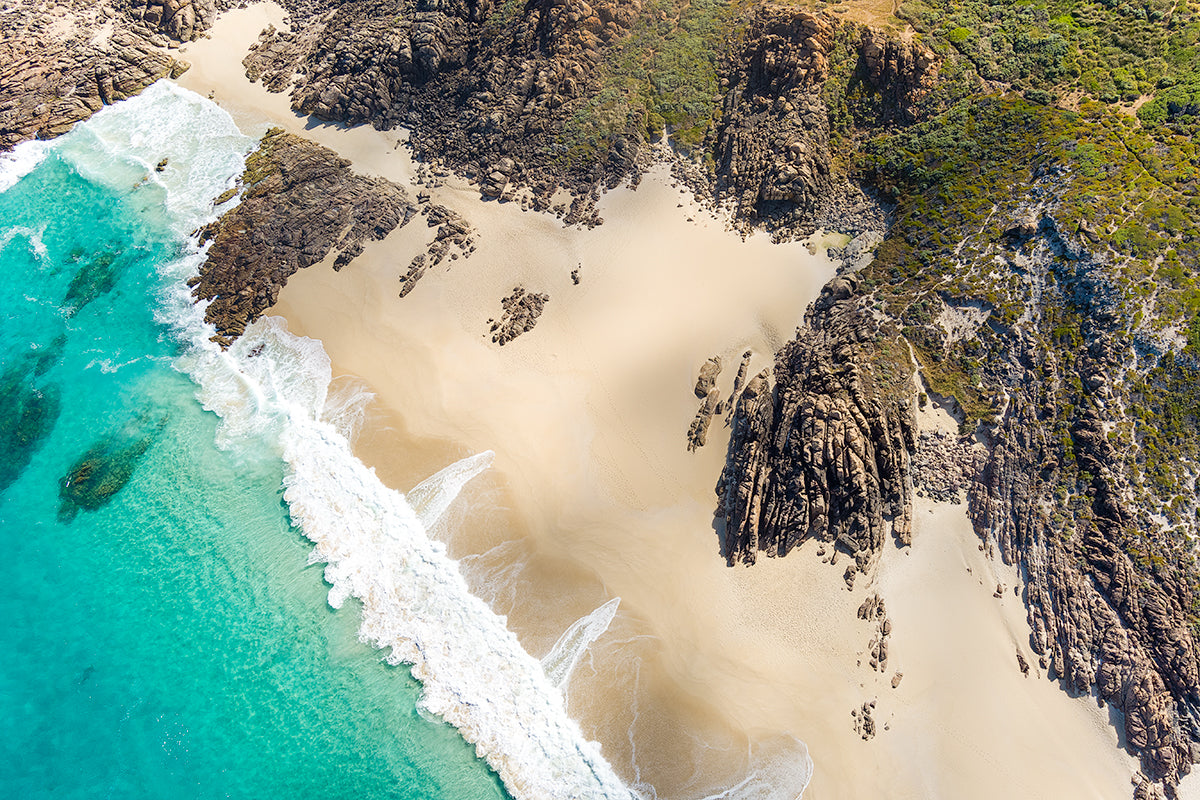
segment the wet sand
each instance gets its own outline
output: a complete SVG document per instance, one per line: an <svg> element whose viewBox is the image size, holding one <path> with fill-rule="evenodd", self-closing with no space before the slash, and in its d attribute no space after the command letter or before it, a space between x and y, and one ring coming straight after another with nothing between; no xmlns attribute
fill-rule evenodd
<svg viewBox="0 0 1200 800"><path fill-rule="evenodd" d="M1070 698L1042 676L1021 676L1014 650L1027 647L1028 629L1017 598L992 598L997 581L1012 587L1012 577L993 577L960 506L918 507L915 544L908 552L887 548L875 586L861 577L851 592L840 578L845 564L823 564L812 541L789 558L738 569L725 568L712 515L728 432L715 417L706 448L688 454L684 437L700 402L691 392L697 369L712 354L725 362L717 384L727 397L742 351L754 351L751 374L768 365L834 269L802 244L775 245L762 235L743 241L695 204L658 168L634 191L619 188L602 199L603 227L582 232L509 203L481 202L475 189L454 180L432 191L435 200L462 214L477 229L477 253L430 270L409 296L399 299L399 277L434 235L420 217L336 273L323 264L295 275L275 308L295 333L321 339L341 380L364 382L376 395L355 450L389 485L404 491L452 460L489 448L497 453L494 470L475 481L438 531L475 590L504 616L530 653L542 657L567 625L613 596L623 599L613 627L591 649L568 686L569 708L626 780L662 798L751 797L751 788L718 795L759 769L773 791L753 797L795 797L805 764L790 735L805 741L816 765L807 798L918 797L1129 797L1131 768L1104 713L1086 698ZM194 67L180 82L215 99L252 135L275 123L336 149L362 171L408 184L414 172L399 133L312 124L288 110L286 98L247 84L230 52L241 52L278 10L257 6L222 17L209 40L184 48ZM535 329L502 348L490 342L487 319L500 316L500 300L518 284L551 297ZM876 589L885 597L895 627L889 672L881 676L866 667L873 625L854 616L864 597ZM856 735L850 710L875 698L879 733L869 742ZM895 670L905 673L897 690L889 683Z"/></svg>

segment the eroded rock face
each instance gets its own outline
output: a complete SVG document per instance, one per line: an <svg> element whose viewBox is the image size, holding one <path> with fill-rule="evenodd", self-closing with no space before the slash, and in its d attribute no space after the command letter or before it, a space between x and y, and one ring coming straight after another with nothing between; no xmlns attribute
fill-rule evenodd
<svg viewBox="0 0 1200 800"><path fill-rule="evenodd" d="M1165 564L1148 569L1132 562L1128 545L1139 540L1137 516L1127 502L1122 454L1114 451L1099 404L1084 405L1070 432L1079 472L1088 482L1069 529L1053 523L1055 487L1061 482L1062 448L1053 424L1059 413L1052 388L1059 365L1036 337L1015 335L1003 340L1002 356L989 366L1006 375L1009 396L982 450L969 437L915 437L911 367L899 351L908 346L888 317L874 309L852 280L833 280L806 316L806 324L777 356L773 380L764 372L746 384L736 410L728 460L718 488L728 563L752 563L759 551L782 556L808 536L831 540L856 557L845 578L850 582L855 568L868 571L890 528L900 545L911 541L910 504L914 474L927 494L967 492L970 515L983 547L996 548L1005 562L1020 566L1031 634L1029 644L1041 669L1075 695L1093 691L1122 712L1126 745L1139 756L1146 776L1171 791L1191 769L1195 742L1200 739L1200 663L1189 617L1192 593L1184 575ZM1104 306L1097 306L1089 340L1074 367L1090 392L1105 398L1124 359L1122 344ZM884 669L886 631L880 627L873 667ZM938 464L915 463L914 455ZM875 613L869 603L859 613Z"/></svg>
<svg viewBox="0 0 1200 800"><path fill-rule="evenodd" d="M1042 485L1054 477L1056 446L1045 437L1048 426L1040 421L1041 406L1019 391L998 430L993 448L970 494L970 513L980 535L995 543L1006 562L1022 565L1026 574L1026 601L1034 651L1042 656L1051 676L1059 678L1072 692L1088 692L1094 684L1101 697L1125 713L1124 732L1130 748L1141 756L1144 770L1151 779L1172 786L1192 768L1192 743L1200 732L1197 649L1189 628L1182 588L1144 579L1119 545L1131 520L1111 482L1118 460L1100 426L1075 440L1087 443L1078 456L1095 475L1093 499L1095 518L1069 539L1056 534L1039 504Z"/></svg>
<svg viewBox="0 0 1200 800"><path fill-rule="evenodd" d="M361 176L350 170L350 164L332 151L276 128L268 132L248 159L241 180L244 189L240 205L203 230L201 239L214 241L198 276L190 280L196 300L209 300L205 319L218 328L214 340L226 346L276 301L279 291L295 271L317 263L336 250L334 270L342 268L362 251L364 243L381 239L418 213L403 189L389 181Z"/></svg>
<svg viewBox="0 0 1200 800"><path fill-rule="evenodd" d="M774 388L768 371L750 380L742 391L734 417L727 464L718 485L718 515L725 519L724 553L729 563L754 563L758 552L783 556L809 536L833 542L856 557L860 567L882 547L889 529L902 544L911 539L909 454L915 449L916 429L909 386L913 368L906 356L880 359L877 348L881 340L898 343L898 332L873 317L851 293L851 285L840 279L829 285L807 315L805 328L776 355Z"/></svg>
<svg viewBox="0 0 1200 800"><path fill-rule="evenodd" d="M162 77L177 77L187 69L186 63L176 59L134 32L118 29L106 40L60 41L35 36L0 39L0 150L7 149L26 139L58 136L105 105L132 96Z"/></svg>

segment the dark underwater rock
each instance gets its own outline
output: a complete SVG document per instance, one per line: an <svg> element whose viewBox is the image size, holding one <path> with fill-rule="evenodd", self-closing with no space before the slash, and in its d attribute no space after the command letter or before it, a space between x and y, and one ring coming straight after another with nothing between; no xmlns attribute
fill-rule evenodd
<svg viewBox="0 0 1200 800"><path fill-rule="evenodd" d="M58 517L61 522L67 523L73 520L79 510L94 511L109 503L133 476L142 459L166 424L166 415L145 412L118 432L106 436L95 443L78 459L61 481L59 490L60 502Z"/></svg>
<svg viewBox="0 0 1200 800"><path fill-rule="evenodd" d="M60 390L57 384L44 382L40 380L58 359L62 348L61 338L50 347L31 352L15 360L0 375L0 493L17 480L51 432L60 414L61 408Z"/></svg>

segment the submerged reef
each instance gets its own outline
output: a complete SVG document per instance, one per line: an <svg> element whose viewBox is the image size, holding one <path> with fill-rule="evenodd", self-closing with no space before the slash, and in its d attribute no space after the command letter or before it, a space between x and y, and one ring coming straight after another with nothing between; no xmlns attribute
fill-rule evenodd
<svg viewBox="0 0 1200 800"><path fill-rule="evenodd" d="M59 360L63 345L61 337L47 347L43 347L25 354L8 365L0 375L0 493L4 492L20 476L53 429L61 412L60 389L56 383L46 380L46 374Z"/></svg>
<svg viewBox="0 0 1200 800"><path fill-rule="evenodd" d="M108 504L133 476L144 457L167 423L167 415L149 408L117 430L107 434L97 441L80 456L60 482L58 518L60 522L68 523L73 520L79 511L95 511Z"/></svg>

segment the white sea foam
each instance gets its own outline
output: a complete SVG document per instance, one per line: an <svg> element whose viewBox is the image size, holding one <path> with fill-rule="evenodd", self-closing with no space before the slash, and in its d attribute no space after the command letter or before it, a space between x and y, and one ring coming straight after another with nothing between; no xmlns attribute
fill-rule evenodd
<svg viewBox="0 0 1200 800"><path fill-rule="evenodd" d="M123 192L137 186L134 198L142 200L145 207L165 210L170 224L181 235L189 234L213 215L213 198L233 184L254 141L240 132L227 113L206 99L167 80L160 80L135 97L106 107L54 142L55 151L87 179ZM158 166L165 158L166 163L159 171Z"/></svg>
<svg viewBox="0 0 1200 800"><path fill-rule="evenodd" d="M564 632L548 654L542 660L543 669L554 685L560 688L565 686L571 674L589 646L607 631L618 610L621 598L613 598L574 623Z"/></svg>
<svg viewBox="0 0 1200 800"><path fill-rule="evenodd" d="M30 140L17 145L11 150L0 155L0 193L5 192L40 164L45 158L49 148L49 142L37 140Z"/></svg>
<svg viewBox="0 0 1200 800"><path fill-rule="evenodd" d="M406 497L408 503L416 513L424 529L428 532L441 517L466 484L471 479L491 466L494 460L494 454L489 450L469 458L463 459L450 465L424 481L409 491Z"/></svg>

